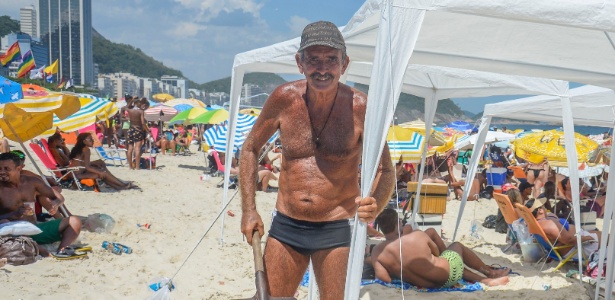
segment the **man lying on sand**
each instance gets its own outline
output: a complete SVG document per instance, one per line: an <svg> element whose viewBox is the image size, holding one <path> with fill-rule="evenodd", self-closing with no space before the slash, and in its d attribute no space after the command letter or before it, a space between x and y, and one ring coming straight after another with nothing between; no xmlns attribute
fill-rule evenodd
<svg viewBox="0 0 615 300"><path fill-rule="evenodd" d="M422 231L416 230L399 237L398 230L400 221L395 211L386 209L375 221L385 235L386 240L373 248L371 260L375 270L376 278L386 282L391 282L393 278L401 278L405 282L418 286L428 288L435 288L450 287L454 285L461 279L474 282L480 282L489 286L506 285L509 280L507 275L511 271L507 268L497 269L488 266L472 251L457 241L446 248L441 239ZM466 266L483 274L482 276L465 267Z"/></svg>
<svg viewBox="0 0 615 300"><path fill-rule="evenodd" d="M50 200L49 213L52 215L56 214L58 208L64 201L61 195L57 194L39 178L30 176L21 175L22 166L19 156L13 153L9 152L0 154L0 220L9 221L25 220L30 222L43 231L39 234L30 237L39 244L48 244L60 241L57 253L63 255L65 248L75 241L78 237L81 229L81 221L75 216L71 216L67 218L59 219L37 224L33 209L25 205L25 203L34 201L36 193ZM48 255L47 251L42 251L41 255Z"/></svg>

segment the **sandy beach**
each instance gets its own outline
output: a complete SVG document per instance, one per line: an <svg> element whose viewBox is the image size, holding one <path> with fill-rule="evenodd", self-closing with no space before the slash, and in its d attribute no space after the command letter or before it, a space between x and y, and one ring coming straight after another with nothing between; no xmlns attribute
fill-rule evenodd
<svg viewBox="0 0 615 300"><path fill-rule="evenodd" d="M148 288L148 281L158 277L172 277L176 288L171 294L172 299L227 299L252 297L255 293L253 261L251 247L244 241L240 232L240 197L236 195L222 215L224 219L224 244L220 242L222 217L214 223L221 210L223 190L215 185L222 179L216 176L201 182L200 177L206 165L202 153L193 151L193 156L158 156L158 170L131 171L126 167L108 167L116 176L124 180L134 180L144 191L132 190L118 192L104 186L101 192L65 190L66 205L73 214L83 216L98 213L110 215L117 223L110 233L97 233L83 230L78 241L93 248L87 259L62 261L46 258L26 266L6 266L0 270L0 293L3 299L146 299L154 293ZM579 280L564 277L568 269L577 269L575 264L569 264L557 272L551 272L557 264L553 262L543 265L523 262L519 251L503 253L506 243L504 234L497 233L492 229L482 228L479 240L470 236L471 220L483 220L486 216L497 213L497 204L491 200L468 202L459 231L459 240L474 250L488 264L497 264L510 267L521 276L513 275L507 285L470 293L422 293L404 290L404 296L416 299L547 299L590 299ZM361 299L400 299L402 291L373 284L361 288ZM460 202L448 201L446 214L443 221L443 238L451 243ZM268 229L276 197L275 193L257 192L257 205ZM133 254L116 255L100 247L103 241L116 242L132 247ZM299 299L307 299L307 288L299 288ZM136 224L151 224L149 230ZM26 161L27 168L33 170L31 162ZM234 218L226 214L229 210L235 213ZM236 190L229 190L229 198L235 194ZM542 288L545 284L551 287L547 292ZM210 227L206 236L198 243Z"/></svg>

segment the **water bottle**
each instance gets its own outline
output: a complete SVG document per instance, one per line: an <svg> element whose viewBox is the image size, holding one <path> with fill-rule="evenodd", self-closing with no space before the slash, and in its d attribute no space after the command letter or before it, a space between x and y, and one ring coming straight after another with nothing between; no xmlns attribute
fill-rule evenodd
<svg viewBox="0 0 615 300"><path fill-rule="evenodd" d="M122 251L121 248L112 243L106 242L108 241L103 241L102 246L103 249L110 250L113 254L120 255L121 255Z"/></svg>

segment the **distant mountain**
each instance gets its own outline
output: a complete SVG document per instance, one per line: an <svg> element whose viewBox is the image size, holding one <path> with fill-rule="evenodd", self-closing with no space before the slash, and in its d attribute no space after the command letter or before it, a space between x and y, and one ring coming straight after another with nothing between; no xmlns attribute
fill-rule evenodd
<svg viewBox="0 0 615 300"><path fill-rule="evenodd" d="M267 93L271 93L276 87L287 82L283 78L275 74L271 73L264 73L256 72L254 73L249 73L245 74L243 82L258 85L262 88L263 92ZM224 92L229 93L231 84L231 76L224 78L208 82L197 86L196 88L210 92Z"/></svg>
<svg viewBox="0 0 615 300"><path fill-rule="evenodd" d="M474 119L474 118L476 115L477 114L466 110L462 110L462 111L467 118Z"/></svg>
<svg viewBox="0 0 615 300"><path fill-rule="evenodd" d="M163 75L172 75L184 77L181 71L167 67L162 63L144 53L141 49L125 44L111 42L104 37L93 28L93 51L94 63L98 63L99 73L111 73L122 72L131 73L140 77L159 78Z"/></svg>
<svg viewBox="0 0 615 300"><path fill-rule="evenodd" d="M396 118L395 123L402 123L419 119L424 120L425 119L424 114L425 110L424 99L410 94L401 93L395 113ZM449 123L456 120L463 120L468 121L470 120L458 106L450 99L439 100L434 121L435 123L442 124ZM355 84L355 88L367 93L368 89L367 85Z"/></svg>

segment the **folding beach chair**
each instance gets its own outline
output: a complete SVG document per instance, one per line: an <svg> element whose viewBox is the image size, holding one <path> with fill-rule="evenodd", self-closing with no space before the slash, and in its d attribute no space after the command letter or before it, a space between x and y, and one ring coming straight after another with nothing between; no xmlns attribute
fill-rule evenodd
<svg viewBox="0 0 615 300"><path fill-rule="evenodd" d="M217 185L219 187L223 184L224 178L225 166L222 163L219 156L218 152L214 150L213 152L212 150L212 155L214 158L216 162L217 170L213 175L214 176L222 176L223 178ZM231 185L233 184L237 185L237 175L231 175L230 178Z"/></svg>
<svg viewBox="0 0 615 300"><path fill-rule="evenodd" d="M506 252L514 246L519 244L518 243L517 235L512 226L513 222L520 218L517 213L508 196L500 193L493 193L494 198L508 226L509 233L511 233L513 237L511 244L506 248L502 251Z"/></svg>
<svg viewBox="0 0 615 300"><path fill-rule="evenodd" d="M543 248L547 256L552 259L559 262L558 266L553 271L557 271L569 261L578 262L577 254L578 250L576 248L572 250L564 256L560 255L560 250L575 247L574 245L553 246L553 245L544 231L530 211L526 206L517 203L515 204L528 227L529 231Z"/></svg>
<svg viewBox="0 0 615 300"><path fill-rule="evenodd" d="M123 162L127 160L127 158L123 157L120 156L119 152L124 152L125 154L126 150L124 149L112 149L106 150L102 147L104 146L95 147L95 148L100 157L105 161L110 160L112 161L114 166L117 166L116 161L119 161L121 166L123 166Z"/></svg>
<svg viewBox="0 0 615 300"><path fill-rule="evenodd" d="M35 143L29 143L30 147L39 159L51 174L55 181L60 184L66 181L71 181L77 186L79 190L83 190L80 182L74 174L74 172L82 169L84 167L76 167L58 168L56 163L52 156L48 156L43 150L39 144Z"/></svg>

